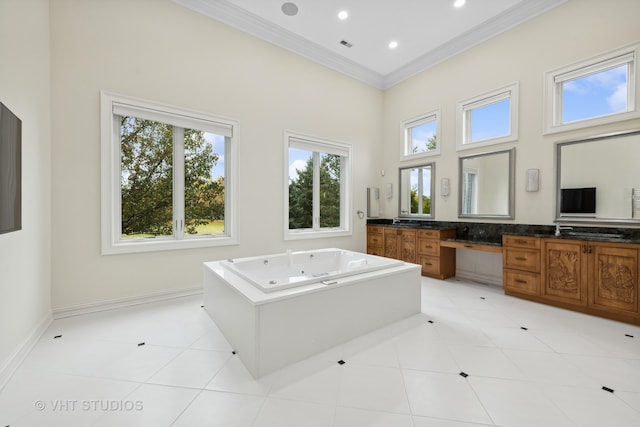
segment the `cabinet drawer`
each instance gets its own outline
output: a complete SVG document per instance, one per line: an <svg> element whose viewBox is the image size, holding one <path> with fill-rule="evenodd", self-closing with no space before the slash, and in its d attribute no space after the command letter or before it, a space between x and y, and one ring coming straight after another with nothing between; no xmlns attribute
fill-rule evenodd
<svg viewBox="0 0 640 427"><path fill-rule="evenodd" d="M420 256L420 263L422 267L422 274L425 275L437 276L440 275L440 259L437 257Z"/></svg>
<svg viewBox="0 0 640 427"><path fill-rule="evenodd" d="M503 285L505 289L532 295L539 295L540 283L540 275L537 273L509 270L504 270L503 275L504 284Z"/></svg>
<svg viewBox="0 0 640 427"><path fill-rule="evenodd" d="M540 272L540 250L533 250L507 247L503 247L503 263L505 268L509 268L534 272Z"/></svg>
<svg viewBox="0 0 640 427"><path fill-rule="evenodd" d="M441 231L439 230L418 230L418 238L433 239L439 239Z"/></svg>
<svg viewBox="0 0 640 427"><path fill-rule="evenodd" d="M440 255L439 254L439 241L435 240L419 239L419 245L418 250L420 254L436 256Z"/></svg>
<svg viewBox="0 0 640 427"><path fill-rule="evenodd" d="M367 244L368 246L381 247L383 246L383 235L381 234L368 234L367 237Z"/></svg>
<svg viewBox="0 0 640 427"><path fill-rule="evenodd" d="M540 238L535 237L531 237L510 235L503 235L503 246L508 246L524 248L539 249L540 247Z"/></svg>

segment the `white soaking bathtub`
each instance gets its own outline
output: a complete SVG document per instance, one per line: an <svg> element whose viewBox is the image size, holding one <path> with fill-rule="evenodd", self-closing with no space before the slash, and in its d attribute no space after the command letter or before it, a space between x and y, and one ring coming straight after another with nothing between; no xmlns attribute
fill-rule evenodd
<svg viewBox="0 0 640 427"><path fill-rule="evenodd" d="M421 266L385 258L337 249L316 250L216 261L204 263L204 305L207 312L222 332L250 373L257 378L381 327L419 313L421 308Z"/></svg>
<svg viewBox="0 0 640 427"><path fill-rule="evenodd" d="M328 284L338 278L401 265L402 261L398 260L332 248L300 252L286 251L286 253L220 261L221 265L237 274L262 291L267 293L317 282Z"/></svg>

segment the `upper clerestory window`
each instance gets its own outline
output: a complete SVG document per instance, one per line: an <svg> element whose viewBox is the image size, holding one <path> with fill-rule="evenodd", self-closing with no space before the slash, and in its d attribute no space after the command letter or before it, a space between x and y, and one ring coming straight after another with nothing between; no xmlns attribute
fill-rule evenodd
<svg viewBox="0 0 640 427"><path fill-rule="evenodd" d="M402 145L401 160L407 160L422 157L440 154L440 109L421 116L401 122L402 139L403 143Z"/></svg>
<svg viewBox="0 0 640 427"><path fill-rule="evenodd" d="M582 62L550 71L545 74L546 87L545 112L545 133L553 133L599 125L640 117L636 102L638 95L637 91L638 69L637 61L640 44L636 44Z"/></svg>
<svg viewBox="0 0 640 427"><path fill-rule="evenodd" d="M515 141L518 139L518 83L474 97L457 102L457 149L462 150L477 147Z"/></svg>

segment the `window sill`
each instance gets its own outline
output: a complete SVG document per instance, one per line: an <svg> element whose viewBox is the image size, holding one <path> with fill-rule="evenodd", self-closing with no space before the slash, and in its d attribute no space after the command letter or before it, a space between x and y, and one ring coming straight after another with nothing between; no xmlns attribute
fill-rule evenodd
<svg viewBox="0 0 640 427"><path fill-rule="evenodd" d="M106 244L102 246L102 255L112 255L134 253L141 253L162 251L216 247L228 246L240 244L236 238L228 237L198 237L196 238L186 239L178 241L175 240L158 238L142 239L129 242L124 242L120 241L116 243Z"/></svg>
<svg viewBox="0 0 640 427"><path fill-rule="evenodd" d="M309 231L305 230L297 231L288 231L285 233L284 240L302 240L306 239L327 238L347 236L351 236L352 232L349 230L339 229L334 230L322 231Z"/></svg>

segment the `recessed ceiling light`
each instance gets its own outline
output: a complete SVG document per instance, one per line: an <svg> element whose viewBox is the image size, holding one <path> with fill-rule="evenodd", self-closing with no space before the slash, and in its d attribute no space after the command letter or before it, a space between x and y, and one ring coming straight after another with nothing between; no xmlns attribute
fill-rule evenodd
<svg viewBox="0 0 640 427"><path fill-rule="evenodd" d="M398 42L394 40L390 42L389 42L388 46L390 49L394 49L398 47Z"/></svg>
<svg viewBox="0 0 640 427"><path fill-rule="evenodd" d="M467 0L456 0L454 3L454 7L459 8L465 5L466 1Z"/></svg>
<svg viewBox="0 0 640 427"><path fill-rule="evenodd" d="M281 9L284 14L288 16L296 16L299 10L298 7L295 3L289 2L285 2L287 3L282 4Z"/></svg>
<svg viewBox="0 0 640 427"><path fill-rule="evenodd" d="M349 16L349 15L348 11L344 10L343 10L338 13L338 18L341 20L346 20Z"/></svg>

